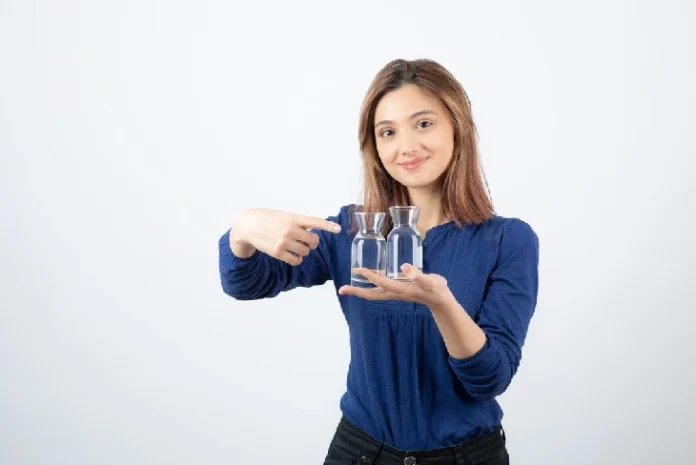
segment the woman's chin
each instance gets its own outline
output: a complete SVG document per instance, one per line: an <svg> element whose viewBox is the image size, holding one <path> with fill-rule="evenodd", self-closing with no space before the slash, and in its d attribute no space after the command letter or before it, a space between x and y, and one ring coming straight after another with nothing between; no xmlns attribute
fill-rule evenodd
<svg viewBox="0 0 696 465"><path fill-rule="evenodd" d="M426 190L440 190L439 184L437 181L438 177L433 177L432 179L428 178L422 179L407 179L399 180L399 182L409 189Z"/></svg>

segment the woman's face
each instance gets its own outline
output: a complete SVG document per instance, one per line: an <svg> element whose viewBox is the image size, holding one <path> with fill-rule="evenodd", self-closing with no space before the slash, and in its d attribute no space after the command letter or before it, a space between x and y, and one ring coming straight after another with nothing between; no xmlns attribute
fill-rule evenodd
<svg viewBox="0 0 696 465"><path fill-rule="evenodd" d="M413 84L408 84L383 96L375 109L375 135L378 154L387 172L397 181L409 188L417 188L432 187L447 168L453 154L454 132L452 121L446 108L437 97Z"/></svg>

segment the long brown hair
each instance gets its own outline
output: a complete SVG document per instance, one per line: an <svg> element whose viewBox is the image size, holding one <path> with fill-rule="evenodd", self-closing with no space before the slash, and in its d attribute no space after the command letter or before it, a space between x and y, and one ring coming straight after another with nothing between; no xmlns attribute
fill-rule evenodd
<svg viewBox="0 0 696 465"><path fill-rule="evenodd" d="M374 118L376 107L384 95L406 84L414 84L438 97L447 109L454 125L453 156L441 179L443 191L442 201L444 214L460 227L464 224L480 224L490 219L495 214L486 179L480 164L477 143L477 131L473 120L469 98L461 85L450 72L437 62L428 59L410 60L397 59L390 62L381 69L374 78L363 100L359 124L359 140L363 166L363 177L364 185L362 211L371 212L387 212L383 232L390 231L393 226L388 211L389 206L410 205L411 200L406 187L391 177L383 166L377 152L374 128Z"/></svg>

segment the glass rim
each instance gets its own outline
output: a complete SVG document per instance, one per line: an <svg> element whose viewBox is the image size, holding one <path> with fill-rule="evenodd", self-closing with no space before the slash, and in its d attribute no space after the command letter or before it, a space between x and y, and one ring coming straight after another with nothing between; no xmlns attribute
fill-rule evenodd
<svg viewBox="0 0 696 465"><path fill-rule="evenodd" d="M359 212L354 212L354 215L367 216L378 216L383 215L381 216L386 216L386 212L366 212L363 211Z"/></svg>

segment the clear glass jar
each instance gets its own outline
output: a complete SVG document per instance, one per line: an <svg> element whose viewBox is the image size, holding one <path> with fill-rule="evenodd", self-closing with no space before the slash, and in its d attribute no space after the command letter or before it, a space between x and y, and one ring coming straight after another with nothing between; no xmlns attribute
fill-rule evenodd
<svg viewBox="0 0 696 465"><path fill-rule="evenodd" d="M387 238L387 277L397 280L410 281L405 275L401 269L402 265L407 263L418 269L422 269L422 238L416 228L416 224L419 216L420 211L419 207L411 206L394 206L389 209L392 220L394 226Z"/></svg>
<svg viewBox="0 0 696 465"><path fill-rule="evenodd" d="M364 268L369 269L381 275L386 275L386 241L381 231L386 215L384 212L355 212L354 215L359 230L352 242L351 255L351 285L358 287L374 287L376 286L361 274L354 269L358 268Z"/></svg>

